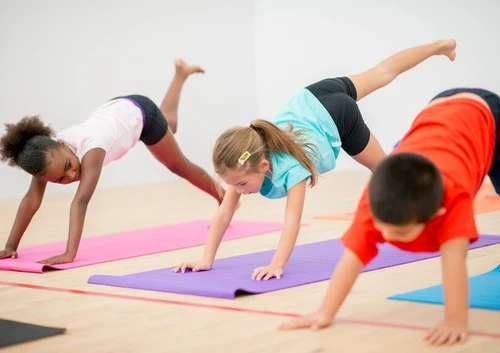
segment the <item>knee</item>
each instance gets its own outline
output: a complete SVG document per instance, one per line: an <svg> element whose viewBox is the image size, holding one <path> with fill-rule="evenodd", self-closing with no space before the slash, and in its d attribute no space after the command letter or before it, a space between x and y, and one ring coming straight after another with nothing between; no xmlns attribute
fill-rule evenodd
<svg viewBox="0 0 500 353"><path fill-rule="evenodd" d="M381 64L377 66L377 74L379 78L379 80L382 84L382 86L384 86L390 83L398 76L399 72L392 66L384 64Z"/></svg>

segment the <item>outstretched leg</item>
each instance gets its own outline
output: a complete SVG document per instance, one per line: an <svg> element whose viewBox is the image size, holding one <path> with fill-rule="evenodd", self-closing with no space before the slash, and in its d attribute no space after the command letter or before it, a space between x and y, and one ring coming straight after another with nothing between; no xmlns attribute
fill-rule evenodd
<svg viewBox="0 0 500 353"><path fill-rule="evenodd" d="M204 70L199 66L188 65L181 59L175 59L175 66L176 70L175 75L165 96L161 104L160 108L168 123L170 130L175 134L177 130L178 116L178 107L180 98L180 94L184 83L189 76L194 73L204 73Z"/></svg>
<svg viewBox="0 0 500 353"><path fill-rule="evenodd" d="M349 76L355 87L357 92L357 101L378 89L384 87L394 80L397 76L421 63L432 56L439 55L445 55L452 61L454 61L456 54L455 50L456 46L455 40L450 39L436 41L432 43L413 47L403 50L387 58L369 70L362 73Z"/></svg>
<svg viewBox="0 0 500 353"><path fill-rule="evenodd" d="M150 152L154 155L156 159L176 174L185 179L198 188L215 198L220 204L223 198L224 192L212 177L211 177L200 167L190 161L184 156L177 143L172 132L172 129L169 129L164 137L157 143L153 145L147 146Z"/></svg>
<svg viewBox="0 0 500 353"><path fill-rule="evenodd" d="M455 58L456 41L452 39L441 40L431 43L406 49L391 56L381 62L369 70L360 74L349 76L357 91L357 102L361 99L374 91L387 85L402 73L412 68L432 56L437 55L446 55L452 62ZM386 155L375 136L371 133L366 147L360 153L352 156L352 158L372 171Z"/></svg>

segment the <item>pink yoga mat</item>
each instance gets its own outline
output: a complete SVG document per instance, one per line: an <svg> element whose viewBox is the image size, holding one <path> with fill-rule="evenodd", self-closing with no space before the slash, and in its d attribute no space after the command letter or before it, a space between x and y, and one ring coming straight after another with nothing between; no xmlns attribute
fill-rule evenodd
<svg viewBox="0 0 500 353"><path fill-rule="evenodd" d="M19 249L17 259L0 259L0 270L7 270L39 273L43 273L44 269L67 269L157 253L178 249L196 246L204 244L208 233L210 221L206 220L196 221L113 234L101 236L89 237L82 239L77 256L72 263L53 265L39 264L35 262L63 253L66 247L66 242L62 242L28 247ZM283 223L233 221L228 228L223 240L237 239L267 233L283 230Z"/></svg>

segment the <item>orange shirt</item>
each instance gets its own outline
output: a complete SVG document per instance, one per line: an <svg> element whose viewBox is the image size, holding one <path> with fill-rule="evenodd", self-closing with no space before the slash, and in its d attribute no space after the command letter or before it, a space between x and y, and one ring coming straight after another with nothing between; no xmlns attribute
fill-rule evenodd
<svg viewBox="0 0 500 353"><path fill-rule="evenodd" d="M437 252L443 243L453 238L466 237L473 241L478 238L473 209L474 198L491 166L495 145L495 122L491 111L478 101L466 98L457 98L429 106L418 115L408 132L392 154L403 152L411 152L420 154L432 161L442 173L445 191L442 207L446 208L446 213L429 221L420 236L410 243L397 242L389 242L399 248L413 252ZM352 224L342 238L344 245L356 254L365 265L378 254L377 243L385 242L381 234L374 226L369 205L368 190L366 187L361 198Z"/></svg>

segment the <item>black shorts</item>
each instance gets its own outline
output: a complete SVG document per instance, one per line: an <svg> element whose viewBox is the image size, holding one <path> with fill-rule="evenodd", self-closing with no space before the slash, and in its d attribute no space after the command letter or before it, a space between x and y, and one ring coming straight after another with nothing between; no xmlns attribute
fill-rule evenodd
<svg viewBox="0 0 500 353"><path fill-rule="evenodd" d="M143 116L143 129L140 136L140 140L142 141L147 145L153 145L160 141L166 134L168 130L168 124L164 116L161 111L153 101L147 97L139 95L128 95L114 98L115 99L127 99L131 101L140 108Z"/></svg>
<svg viewBox="0 0 500 353"><path fill-rule="evenodd" d="M460 93L471 93L480 96L488 105L493 115L495 122L495 127L496 139L493 159L491 167L488 174L491 180L497 194L500 194L500 97L494 93L483 89L475 88L457 88L455 89L450 89L442 92L435 96L431 101L438 98L447 97Z"/></svg>
<svg viewBox="0 0 500 353"><path fill-rule="evenodd" d="M357 94L355 87L351 80L347 77L339 77L335 78L325 79L306 87L320 102L328 112L332 118L334 123L339 131L342 147L349 155L354 156L362 152L368 144L370 136L370 131L363 119L356 102Z"/></svg>

